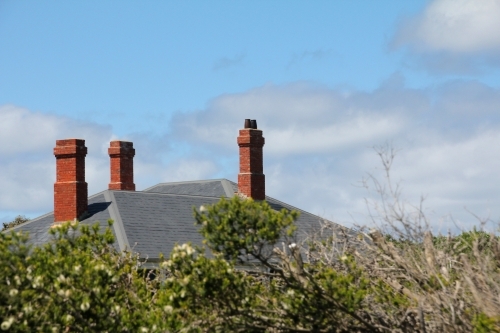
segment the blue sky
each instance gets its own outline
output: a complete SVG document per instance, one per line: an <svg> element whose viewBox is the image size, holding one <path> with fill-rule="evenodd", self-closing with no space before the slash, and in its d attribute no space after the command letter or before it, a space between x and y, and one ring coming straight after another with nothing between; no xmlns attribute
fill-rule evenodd
<svg viewBox="0 0 500 333"><path fill-rule="evenodd" d="M136 148L136 183L139 190L160 182L224 177L236 181L237 169L236 135L245 118L256 118L266 137L265 168L268 194L306 210L346 224L367 222L365 198L372 195L359 187L359 181L369 173L380 177L380 164L372 147L390 142L399 150L393 167L394 180L402 182L404 198L416 204L422 195L433 226L447 228L452 222L469 226L476 221L469 212L498 221L500 143L500 0L448 0L416 1L204 1L106 1L66 2L0 1L0 138L5 148L0 148L0 223L21 214L33 217L51 211L55 164L52 150L56 139L76 136L88 140L87 179L90 194L107 188L109 174L106 147L111 139L132 139Z"/></svg>

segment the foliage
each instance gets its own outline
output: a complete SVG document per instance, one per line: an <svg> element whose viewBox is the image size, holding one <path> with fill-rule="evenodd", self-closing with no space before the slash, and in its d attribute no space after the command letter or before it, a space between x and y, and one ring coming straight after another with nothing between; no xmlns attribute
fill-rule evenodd
<svg viewBox="0 0 500 333"><path fill-rule="evenodd" d="M162 289L159 293L158 306L164 310L164 321L172 332L176 332L180 330L184 332L199 331L203 328L216 327L221 331L238 331L238 327L245 329L245 318L239 318L233 314L251 310L251 307L255 305L255 299L259 288L258 284L252 284L251 279L243 272L235 270L233 265L218 256L209 259L202 253L201 249L192 247L187 244L175 247L169 260L162 265L171 272L171 276L166 279Z"/></svg>
<svg viewBox="0 0 500 333"><path fill-rule="evenodd" d="M145 275L137 256L130 253L118 253L113 246L114 241L111 229L100 230L99 225L64 224L51 230L52 240L40 248L30 247L28 235L12 232L0 233L0 329L15 332L35 331L68 332L360 332L500 332L500 239L498 235L475 229L455 235L433 235L419 206L413 211L399 201L397 188L389 186L374 210L382 213L373 219L386 224L367 232L363 229L351 230L326 221L321 222L316 232L299 236L295 222L299 213L292 211L275 211L266 203L237 197L194 210L194 217L205 239L203 248L179 243L153 273L159 278L152 279Z"/></svg>
<svg viewBox="0 0 500 333"><path fill-rule="evenodd" d="M136 267L137 261L130 253L121 255L112 247L113 236L110 228L103 233L99 232L98 224L92 227L68 223L51 230L54 239L43 247L33 248L29 245L27 235L14 232L0 234L0 314L1 322L0 329L15 332L37 331L46 332L100 332L111 331L136 332L142 327L151 326L147 313L151 296L146 280L140 277Z"/></svg>
<svg viewBox="0 0 500 333"><path fill-rule="evenodd" d="M324 247L315 246L317 250L309 250L297 243L294 221L299 214L284 210L280 212L274 211L266 202L260 203L235 197L230 200L223 199L215 205L195 210L194 215L209 248L214 252L214 258L207 258L204 249L184 245L176 247L168 260L163 265L171 274L158 301L170 316L173 331L183 328L187 331L282 332L306 331L327 332L372 332L382 330L384 324L377 313L371 313L370 308L376 303L380 308L376 310L391 313L398 310L398 305L408 303L408 299L397 293L381 280L371 278L356 262L352 255L335 256L326 261L313 256L323 251ZM306 263L301 259L306 252L311 260ZM283 244L279 249L277 243Z"/></svg>
<svg viewBox="0 0 500 333"><path fill-rule="evenodd" d="M399 185L392 185L389 172L394 152L379 150L386 173L386 185L371 177L372 185L382 199L370 207L371 218L379 226L366 233L364 228L355 231L324 221L316 233L298 237L294 223L298 213L272 210L267 204L237 198L222 200L213 206L203 206L193 212L209 249L178 245L164 265L171 276L166 280L164 292L157 300L164 308L165 320L171 319L169 331L203 332L220 331L251 332L500 332L500 240L497 235L475 229L456 234L433 236L421 205L413 206L401 201Z"/></svg>
<svg viewBox="0 0 500 333"><path fill-rule="evenodd" d="M258 259L268 265L270 260L273 256L273 246L280 238L286 239L293 235L296 229L293 223L298 216L298 212L283 209L279 212L275 211L265 202L258 204L251 200L241 200L236 196L231 200L221 199L218 204L208 207L201 206L199 213L195 208L194 215L197 224L201 226L200 232L205 237L205 242L214 252L222 254L224 258L232 261L236 260L240 262L253 258Z"/></svg>
<svg viewBox="0 0 500 333"><path fill-rule="evenodd" d="M30 219L24 216L19 215L12 221L7 223L3 223L3 227L1 231L4 231L11 228L29 221Z"/></svg>

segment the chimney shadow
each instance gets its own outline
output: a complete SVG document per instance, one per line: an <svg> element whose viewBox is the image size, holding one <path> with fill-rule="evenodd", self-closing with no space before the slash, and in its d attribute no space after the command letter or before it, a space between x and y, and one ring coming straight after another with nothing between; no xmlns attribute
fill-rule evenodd
<svg viewBox="0 0 500 333"><path fill-rule="evenodd" d="M86 219L87 219L98 213L105 211L111 204L111 202L99 202L97 203L93 203L88 205L88 213L85 218Z"/></svg>

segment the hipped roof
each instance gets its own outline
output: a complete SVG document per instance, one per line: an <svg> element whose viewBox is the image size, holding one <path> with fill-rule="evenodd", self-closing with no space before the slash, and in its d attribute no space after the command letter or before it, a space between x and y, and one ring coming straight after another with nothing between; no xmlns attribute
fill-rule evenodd
<svg viewBox="0 0 500 333"><path fill-rule="evenodd" d="M103 231L108 225L108 218L113 220L112 230L115 237L115 247L120 251L131 250L139 253L141 258L146 258L152 263L158 261L160 252L168 256L175 245L190 242L196 245L202 245L202 238L193 216L193 207L198 208L202 205L214 204L219 201L221 197L230 198L237 192L237 184L226 179L209 180L163 183L154 186L142 191L126 191L106 190L91 196L88 200L88 214L80 223L93 225L98 222ZM30 243L36 246L47 243L50 239L49 231L54 222L54 214L51 212L8 230L30 232ZM279 211L284 208L290 210L298 210L300 214L297 223L299 236L311 231L319 226L321 218L268 196L265 201L274 209Z"/></svg>

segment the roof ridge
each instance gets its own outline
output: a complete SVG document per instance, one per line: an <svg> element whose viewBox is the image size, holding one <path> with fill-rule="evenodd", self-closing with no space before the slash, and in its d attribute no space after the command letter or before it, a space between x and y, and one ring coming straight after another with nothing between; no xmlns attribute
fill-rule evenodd
<svg viewBox="0 0 500 333"><path fill-rule="evenodd" d="M197 197L216 198L223 198L223 196L220 197L216 196L192 195L194 194L185 194L165 193L159 192L133 191L132 191L113 190L114 193L125 193L138 194L157 195L173 196L188 197Z"/></svg>
<svg viewBox="0 0 500 333"><path fill-rule="evenodd" d="M204 183L222 181L226 180L231 182L231 181L225 178L218 178L216 179L209 179L195 180L185 181L165 182L159 183L142 190L144 193L145 191L149 192L156 187L160 186L171 185L191 184L196 183Z"/></svg>
<svg viewBox="0 0 500 333"><path fill-rule="evenodd" d="M299 211L300 213L304 213L317 217L322 220L325 221L327 221L341 226L342 225L338 223L330 220L321 216L304 210L289 204L274 198L275 197L273 197L266 195L266 202L268 197L269 198L275 201L283 206L287 206L291 208L293 210Z"/></svg>

